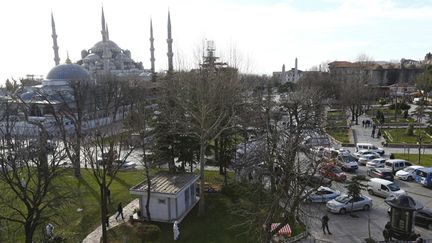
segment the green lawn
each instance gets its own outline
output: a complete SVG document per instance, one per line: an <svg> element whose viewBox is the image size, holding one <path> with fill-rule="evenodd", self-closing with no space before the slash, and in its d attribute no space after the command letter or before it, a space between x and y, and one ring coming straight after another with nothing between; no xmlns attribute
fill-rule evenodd
<svg viewBox="0 0 432 243"><path fill-rule="evenodd" d="M386 139L387 143L391 144L394 143L402 143L413 144L417 144L417 135L418 129L414 129L414 135L409 137L406 133L407 129L403 128L398 128L400 129L383 129L383 133L387 134L386 135ZM424 137L423 139L423 143L431 143L432 139L430 135L425 132L424 129L420 129L420 131Z"/></svg>
<svg viewBox="0 0 432 243"><path fill-rule="evenodd" d="M63 189L76 195L70 204L60 213L61 217L51 220L55 227L55 234L67 239L67 242L80 242L100 224L99 199L99 190L96 182L90 170L81 169L82 178L78 180L73 175L73 170L67 171L66 175L58 179L58 183L63 183L68 186ZM143 171L130 171L128 172L118 172L117 177L113 182L110 188L112 204L109 207L110 213L115 214L117 205L120 201L125 205L133 199L130 195L128 189L132 186L138 183L144 179ZM35 235L35 240L40 237L42 230L37 229ZM77 212L78 207L82 209L82 212ZM23 238L17 242L24 242ZM0 235L0 242L2 242L2 238ZM12 230L7 231L12 232Z"/></svg>
<svg viewBox="0 0 432 243"><path fill-rule="evenodd" d="M432 154L422 154L421 157L421 161L422 162L418 163L418 150L416 149L411 149L410 154L396 153L394 153L395 158L399 159L403 159L415 164L425 166L427 167L432 166ZM417 151L417 155L416 153Z"/></svg>
<svg viewBox="0 0 432 243"><path fill-rule="evenodd" d="M349 136L348 131L349 133L349 129L335 128L329 128L325 130L328 132L327 133L337 140L341 142L346 144L350 143Z"/></svg>
<svg viewBox="0 0 432 243"><path fill-rule="evenodd" d="M204 216L198 218L198 204L193 209L180 224L180 239L176 241L173 240L172 224L164 223L155 223L161 230L161 234L158 242L163 243L176 242L200 243L204 242L209 243L217 243L222 242L227 243L250 242L248 236L254 232L249 232L234 226L244 222L244 218L235 215L230 211L234 208L238 209L238 204L234 203L231 197L221 192L206 194L206 212ZM116 227L109 231L109 242L123 242L124 237L127 237L128 242L141 242L128 226L124 225L123 227ZM217 171L206 171L206 181L212 184L221 186L223 182L223 176L219 175ZM249 193L241 191L246 189L237 190L242 186L228 187L233 188L237 188L236 194L241 195L241 200L245 203L249 203L246 194ZM305 230L300 226L296 226L292 225L293 235L297 234ZM233 182L233 173L229 174L229 182Z"/></svg>
<svg viewBox="0 0 432 243"><path fill-rule="evenodd" d="M337 111L331 111L327 112L327 119L330 120L335 120L342 119L346 120L346 115L345 111L339 110L335 110Z"/></svg>

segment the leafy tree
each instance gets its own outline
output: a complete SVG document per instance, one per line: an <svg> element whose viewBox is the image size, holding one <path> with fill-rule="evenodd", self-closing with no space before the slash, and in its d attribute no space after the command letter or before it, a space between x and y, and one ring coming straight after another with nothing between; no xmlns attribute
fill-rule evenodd
<svg viewBox="0 0 432 243"><path fill-rule="evenodd" d="M347 186L347 195L351 197L352 204L351 205L351 212L353 212L353 210L354 200L360 197L361 195L361 190L364 188L366 188L366 185L365 185L360 182L360 178L355 176L350 181Z"/></svg>

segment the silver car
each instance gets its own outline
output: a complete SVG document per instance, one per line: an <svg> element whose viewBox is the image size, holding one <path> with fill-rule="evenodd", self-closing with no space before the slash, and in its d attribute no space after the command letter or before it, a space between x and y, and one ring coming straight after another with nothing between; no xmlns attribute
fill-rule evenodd
<svg viewBox="0 0 432 243"><path fill-rule="evenodd" d="M306 199L307 202L327 202L341 195L340 191L335 190L328 187L320 186L317 190L308 195Z"/></svg>
<svg viewBox="0 0 432 243"><path fill-rule="evenodd" d="M338 197L328 202L327 202L326 206L329 212L344 214L349 211L363 210L367 211L368 210L372 207L372 199L366 196L361 195L360 197L354 199L351 197L347 195L342 195Z"/></svg>

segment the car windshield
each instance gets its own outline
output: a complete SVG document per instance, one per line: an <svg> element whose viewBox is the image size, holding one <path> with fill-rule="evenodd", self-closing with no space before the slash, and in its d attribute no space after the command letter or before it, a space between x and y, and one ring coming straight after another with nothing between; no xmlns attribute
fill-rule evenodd
<svg viewBox="0 0 432 243"><path fill-rule="evenodd" d="M395 184L389 184L388 187L391 191L396 191L400 190L399 186L398 186Z"/></svg>
<svg viewBox="0 0 432 243"><path fill-rule="evenodd" d="M340 196L336 198L335 197L335 201L342 203L347 203L350 199L350 197L346 195L342 195L344 196Z"/></svg>
<svg viewBox="0 0 432 243"><path fill-rule="evenodd" d="M412 168L406 167L408 168L403 169L403 171L408 172L412 172L413 170L413 168Z"/></svg>

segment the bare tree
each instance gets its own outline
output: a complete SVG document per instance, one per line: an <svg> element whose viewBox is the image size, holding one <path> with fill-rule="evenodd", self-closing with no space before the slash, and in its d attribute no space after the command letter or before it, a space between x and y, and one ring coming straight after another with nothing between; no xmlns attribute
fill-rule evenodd
<svg viewBox="0 0 432 243"><path fill-rule="evenodd" d="M82 145L84 157L89 163L93 172L93 176L99 187L100 195L100 206L102 230L102 238L104 243L107 243L106 224L109 218L107 207L107 193L110 186L118 171L124 164L134 148L125 145L131 144L129 140L130 136L128 132L123 130L123 123L120 119L127 113L121 111L130 106L124 102L125 99L124 88L126 84L111 76L103 76L99 78L97 86L92 92L93 101L89 103L90 111L95 112L91 115L96 119L95 126L92 132L88 132Z"/></svg>
<svg viewBox="0 0 432 243"><path fill-rule="evenodd" d="M205 165L205 153L209 142L215 139L226 129L231 126L235 113L235 107L238 102L238 97L241 92L238 80L237 70L229 67L226 64L218 62L213 52L209 52L199 69L188 72L181 72L174 74L171 86L173 98L175 103L180 110L181 128L185 133L195 137L199 140L200 148L200 194L199 215L203 215L205 206L204 189L205 177L204 173Z"/></svg>
<svg viewBox="0 0 432 243"><path fill-rule="evenodd" d="M304 138L310 134L323 132L321 127L323 116L324 106L322 102L323 96L315 90L302 88L298 91L291 93L279 103L275 102L266 110L255 108L260 111L266 119L264 129L264 135L259 138L262 145L256 146L245 159L264 165L254 167L255 175L258 179L258 183L253 185L259 197L254 200L254 208L260 208L259 213L249 210L241 210L248 218L247 225L266 225L261 230L252 236L259 241L270 242L271 237L289 222L299 222L302 216L308 213L303 203L310 192L307 181L309 177L318 171L320 161L312 151L310 146L304 143ZM278 110L282 110L284 119L280 120L281 116L272 114ZM279 226L271 230L271 222L281 222ZM283 213L282 220L278 217Z"/></svg>
<svg viewBox="0 0 432 243"><path fill-rule="evenodd" d="M60 166L62 161L66 156L63 150L53 147L49 147L47 142L49 135L46 126L43 122L33 120L27 115L28 109L27 105L16 100L11 103L7 102L3 103L4 107L0 130L1 141L0 166L0 189L2 193L0 195L0 220L5 220L11 223L21 225L25 235L25 242L29 243L34 242L34 236L37 229L43 224L55 217L59 216L59 209L63 205L67 205L70 193L66 193L65 186L59 178L63 175L63 168ZM34 141L19 135L24 124L28 129L35 129L39 132ZM20 105L22 111L25 115L25 120L17 121L17 116L12 116L14 107L10 105ZM20 129L16 124L20 123Z"/></svg>

